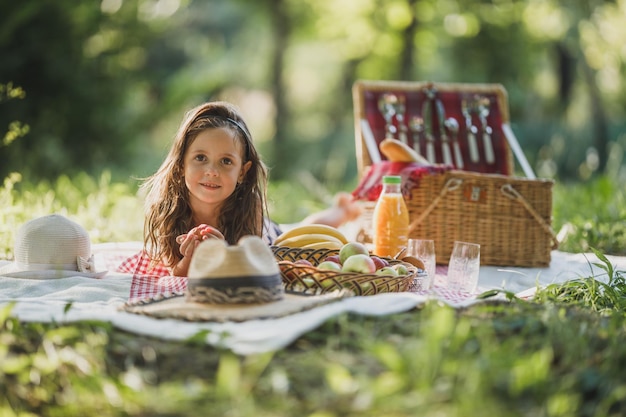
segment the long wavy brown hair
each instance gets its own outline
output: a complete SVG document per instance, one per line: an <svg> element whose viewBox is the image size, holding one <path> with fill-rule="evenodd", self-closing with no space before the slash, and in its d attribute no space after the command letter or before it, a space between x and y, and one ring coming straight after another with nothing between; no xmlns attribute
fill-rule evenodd
<svg viewBox="0 0 626 417"><path fill-rule="evenodd" d="M263 218L267 215L266 192L268 177L267 170L254 146L250 133L245 122L234 105L226 102L217 101L203 104L187 112L175 136L171 149L157 172L143 181L140 188L146 192L145 206L146 214L144 225L144 249L154 262L163 262L169 267L173 267L182 259L176 237L187 232L195 226L189 201L189 193L184 180L184 155L189 146L202 131L213 128L226 128L231 130L239 141L244 151L243 164L250 160L252 164L242 181L225 201L220 210L219 217L219 225L213 225L220 230L229 244L234 244L245 235L263 236Z"/></svg>

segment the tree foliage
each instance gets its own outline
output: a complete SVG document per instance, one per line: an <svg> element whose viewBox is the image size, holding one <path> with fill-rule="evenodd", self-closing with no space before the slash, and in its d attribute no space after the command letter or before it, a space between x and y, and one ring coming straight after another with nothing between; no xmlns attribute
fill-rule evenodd
<svg viewBox="0 0 626 417"><path fill-rule="evenodd" d="M540 176L585 179L599 171L618 176L626 143L623 122L625 101L622 35L626 24L626 4L612 1L500 0L341 0L188 1L104 0L99 2L28 0L0 4L0 83L20 85L27 93L25 100L0 104L0 127L17 120L32 127L29 134L0 149L0 176L16 170L39 178L77 170L100 171L106 168L121 175L153 172L162 157L185 110L205 100L226 99L241 106L275 179L292 177L297 170L306 169L324 182L345 184L354 178L355 168L351 85L358 79L430 80L444 82L501 83L507 88L514 130Z"/></svg>

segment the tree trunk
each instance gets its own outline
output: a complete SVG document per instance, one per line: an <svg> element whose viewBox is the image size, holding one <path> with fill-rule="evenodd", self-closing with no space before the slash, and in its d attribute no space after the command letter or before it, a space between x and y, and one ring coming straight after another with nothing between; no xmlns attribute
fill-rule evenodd
<svg viewBox="0 0 626 417"><path fill-rule="evenodd" d="M608 156L608 152L609 132L606 114L599 89L595 80L595 73L592 68L588 65L584 58L582 62L585 80L587 84L590 97L590 110L592 127L593 141L594 147L597 149L599 162L598 169L598 173L604 173L606 168Z"/></svg>
<svg viewBox="0 0 626 417"><path fill-rule="evenodd" d="M402 33L403 45L400 58L399 73L399 79L409 81L413 79L414 61L415 50L414 41L416 32L419 24L415 12L415 6L418 0L409 0L408 5L411 11L411 22Z"/></svg>
<svg viewBox="0 0 626 417"><path fill-rule="evenodd" d="M285 53L289 43L289 38L291 30L291 22L287 7L286 0L274 0L268 2L270 8L269 13L273 30L273 41L274 47L271 58L271 69L270 67L271 81L270 90L275 102L275 112L274 119L275 133L272 160L275 161L272 168L272 177L278 179L282 177L286 168L286 164L282 164L275 162L285 160L288 152L287 140L288 122L290 119L289 109L286 100L283 79L285 60Z"/></svg>

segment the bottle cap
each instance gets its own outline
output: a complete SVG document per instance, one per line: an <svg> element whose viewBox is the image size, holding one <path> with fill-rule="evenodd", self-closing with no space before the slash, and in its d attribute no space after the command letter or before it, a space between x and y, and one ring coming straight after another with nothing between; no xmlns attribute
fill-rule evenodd
<svg viewBox="0 0 626 417"><path fill-rule="evenodd" d="M401 177L399 176L383 176L383 184L401 184Z"/></svg>

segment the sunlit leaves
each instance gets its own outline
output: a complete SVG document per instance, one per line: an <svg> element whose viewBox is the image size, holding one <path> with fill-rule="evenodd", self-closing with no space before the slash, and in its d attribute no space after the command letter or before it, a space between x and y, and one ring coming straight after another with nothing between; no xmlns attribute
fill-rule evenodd
<svg viewBox="0 0 626 417"><path fill-rule="evenodd" d="M562 39L572 23L566 10L555 3L550 1L540 1L536 0L528 2L523 14L523 19L529 33L533 36L539 39L548 39L555 40Z"/></svg>
<svg viewBox="0 0 626 417"><path fill-rule="evenodd" d="M414 11L410 9L409 5L404 1L397 1L389 2L387 7L386 14L386 19L390 27L395 30L402 30L409 26L411 22Z"/></svg>
<svg viewBox="0 0 626 417"><path fill-rule="evenodd" d="M29 126L19 121L13 121L8 124L7 130L4 134L0 143L0 147L4 146L8 146L17 139L27 134L30 130ZM7 84L0 84L0 102L16 99L23 99L27 96L25 92L20 86L14 86L12 82L8 82ZM0 130L0 135L2 134L2 130Z"/></svg>
<svg viewBox="0 0 626 417"><path fill-rule="evenodd" d="M467 14L450 14L445 16L443 24L446 31L451 35L457 37L471 37L476 36L480 29L480 23L474 14L465 13Z"/></svg>

